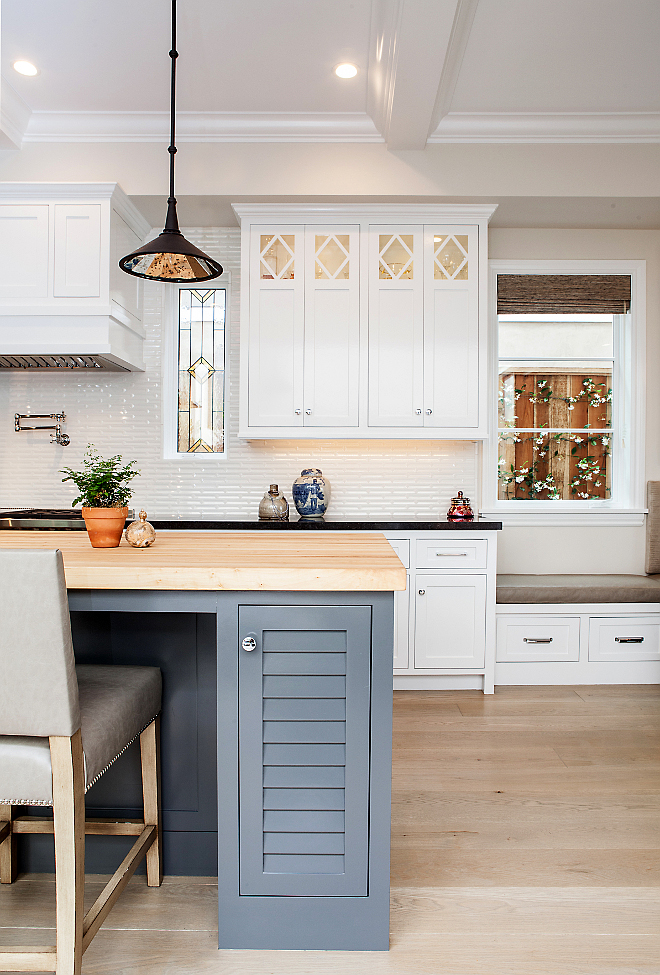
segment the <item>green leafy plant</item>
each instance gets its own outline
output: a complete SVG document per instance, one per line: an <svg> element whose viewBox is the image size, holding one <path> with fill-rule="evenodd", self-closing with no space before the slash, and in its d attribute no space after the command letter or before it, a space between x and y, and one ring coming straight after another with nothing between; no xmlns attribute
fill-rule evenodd
<svg viewBox="0 0 660 975"><path fill-rule="evenodd" d="M73 502L74 507L80 501L84 507L124 507L132 495L128 482L141 472L133 468L137 462L133 460L123 467L121 455L116 455L107 459L101 458L93 444L89 444L83 458L83 471L75 471L70 468L61 469L60 473L68 475L62 481L73 481L79 493Z"/></svg>

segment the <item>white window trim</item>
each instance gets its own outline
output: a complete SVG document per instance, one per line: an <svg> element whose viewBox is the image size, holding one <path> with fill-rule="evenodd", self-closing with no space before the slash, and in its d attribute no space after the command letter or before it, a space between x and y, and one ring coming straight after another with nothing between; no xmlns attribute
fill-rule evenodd
<svg viewBox="0 0 660 975"><path fill-rule="evenodd" d="M634 526L644 524L645 503L646 307L646 261L559 261L491 260L489 264L489 437L484 446L482 469L482 504L480 515L482 519L500 521L509 526ZM620 436L625 439L627 462L623 471L615 461L616 496L612 499L591 502L565 501L498 500L497 468L498 452L498 422L496 404L498 381L498 349L497 278L498 274L629 274L631 278L630 336L619 335L617 354L628 358L631 381L625 399L614 406L619 410ZM618 453L622 444L618 443L612 447Z"/></svg>
<svg viewBox="0 0 660 975"><path fill-rule="evenodd" d="M190 284L165 285L163 317L162 358L162 403L163 457L167 460L173 460L185 464L220 463L227 459L229 434L229 357L231 282L231 272L227 271L218 277L201 284L206 290L219 289L226 289L224 363L224 452L182 453L177 450L178 378L178 343L174 340L178 333L179 296L180 290L190 290L195 287Z"/></svg>

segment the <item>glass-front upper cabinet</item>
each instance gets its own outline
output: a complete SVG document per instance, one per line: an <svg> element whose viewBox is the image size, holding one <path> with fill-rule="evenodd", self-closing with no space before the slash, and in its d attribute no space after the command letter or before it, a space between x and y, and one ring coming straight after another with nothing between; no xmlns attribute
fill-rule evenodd
<svg viewBox="0 0 660 975"><path fill-rule="evenodd" d="M358 423L359 357L359 231L357 226L329 227L294 226L285 228L255 228L253 235L249 297L250 313L248 384L248 413L250 426L270 428L335 428L356 427Z"/></svg>
<svg viewBox="0 0 660 975"><path fill-rule="evenodd" d="M242 228L241 361L239 436L248 439L315 437L333 438L480 439L488 436L486 280L487 225L493 206L402 205L378 206L307 204L247 204L235 206Z"/></svg>
<svg viewBox="0 0 660 975"><path fill-rule="evenodd" d="M444 428L476 428L479 424L479 346L478 231L477 227L393 227L371 226L370 231L369 321L369 427Z"/></svg>

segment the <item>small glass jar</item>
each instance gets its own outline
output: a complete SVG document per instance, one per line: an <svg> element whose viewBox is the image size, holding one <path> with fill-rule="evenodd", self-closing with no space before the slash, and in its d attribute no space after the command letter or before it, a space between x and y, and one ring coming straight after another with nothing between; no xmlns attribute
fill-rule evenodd
<svg viewBox="0 0 660 975"><path fill-rule="evenodd" d="M277 484L271 484L259 505L258 515L260 520L289 521L289 506L287 500L280 492Z"/></svg>
<svg viewBox="0 0 660 975"><path fill-rule="evenodd" d="M150 547L154 542L156 538L156 532L152 525L146 520L147 516L146 510L142 509L139 513L139 520L131 523L126 529L124 534L127 542L133 547L142 548Z"/></svg>
<svg viewBox="0 0 660 975"><path fill-rule="evenodd" d="M470 499L463 496L463 492L459 491L456 497L452 498L450 507L447 513L447 520L453 522L471 522L474 518L474 514L470 504Z"/></svg>

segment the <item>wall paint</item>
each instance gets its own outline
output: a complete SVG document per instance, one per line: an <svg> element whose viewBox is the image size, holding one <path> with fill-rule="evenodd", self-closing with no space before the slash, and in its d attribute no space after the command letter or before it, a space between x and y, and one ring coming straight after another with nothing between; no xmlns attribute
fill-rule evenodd
<svg viewBox="0 0 660 975"><path fill-rule="evenodd" d="M660 197L660 145L431 145L421 151L389 151L381 144L181 143L177 159L177 190L179 194L261 197L276 195L314 196L379 195L406 196L523 196ZM26 144L21 151L0 151L0 179L26 181L118 181L127 194L165 194L168 159L163 145L156 143Z"/></svg>
<svg viewBox="0 0 660 975"><path fill-rule="evenodd" d="M647 266L646 480L660 480L660 232L627 230L534 230L496 229L489 233L489 256L493 259L523 259L646 260ZM498 553L498 571L509 573L523 572L640 573L644 572L644 528L540 528L507 527L502 535Z"/></svg>
<svg viewBox="0 0 660 975"><path fill-rule="evenodd" d="M104 373L78 379L77 375L6 373L0 375L0 505L4 507L39 506L69 507L74 496L70 484L61 484L60 467L79 465L87 442L92 442L104 456L120 452L125 459L136 458L142 473L135 483L133 506L144 506L152 518L256 518L259 502L270 483L277 482L291 500L291 484L304 467L319 466L330 479L333 494L329 514L332 518L436 519L446 514L451 496L459 489L476 498L478 470L477 447L471 443L376 441L276 441L248 443L237 439L238 411L240 232L235 229L185 230L192 240L219 260L232 277L230 358L229 437L227 458L208 459L207 455L185 456L180 460L164 460L162 442L162 336L167 323L164 310L166 285L146 284L146 312L145 373L122 374ZM66 449L49 444L49 433L14 433L13 413L47 413L60 411L67 413L66 431L72 440Z"/></svg>

